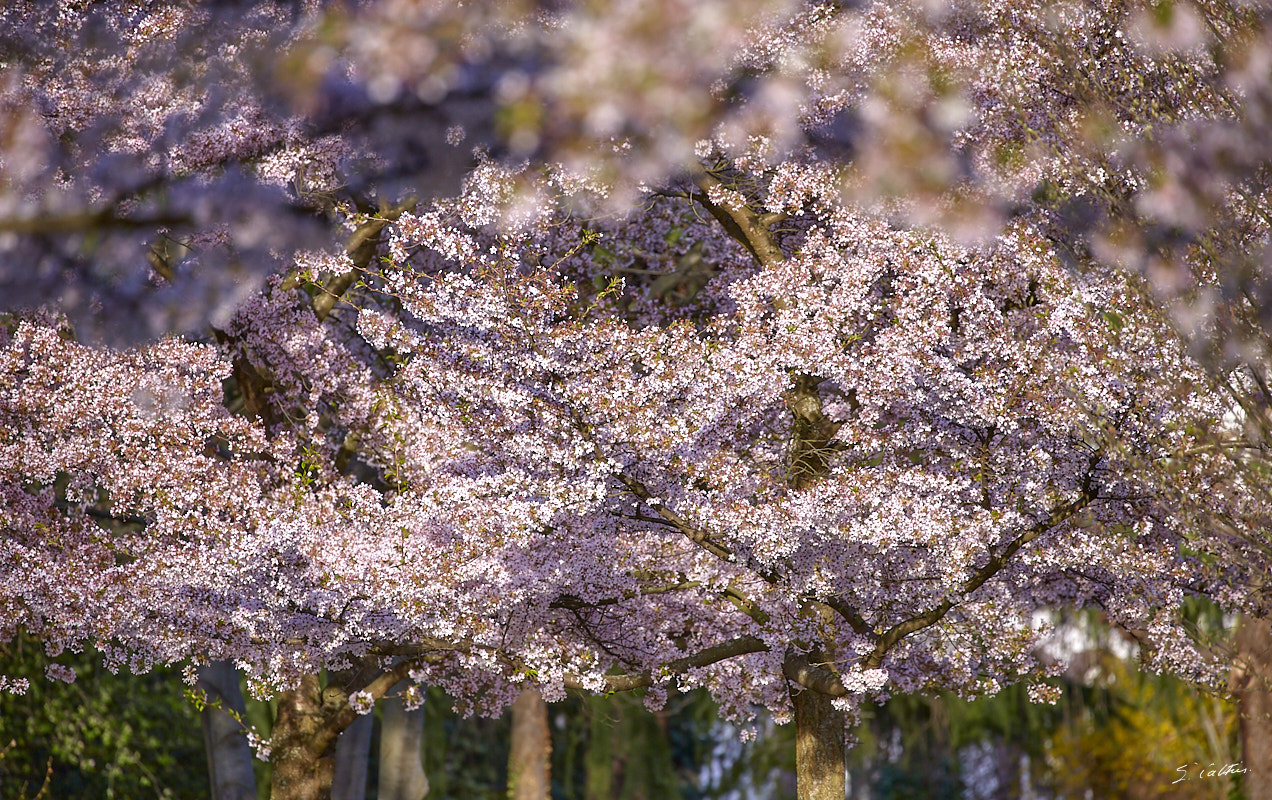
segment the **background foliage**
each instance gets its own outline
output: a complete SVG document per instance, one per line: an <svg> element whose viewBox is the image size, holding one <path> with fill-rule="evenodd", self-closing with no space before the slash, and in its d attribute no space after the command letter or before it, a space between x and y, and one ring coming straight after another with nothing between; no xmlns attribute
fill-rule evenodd
<svg viewBox="0 0 1272 800"><path fill-rule="evenodd" d="M112 674L103 669L97 653L61 654L57 662L75 667L78 679L71 685L44 679L45 666L50 663L39 644L21 636L0 647L0 673L29 678L30 690L24 695L0 693L0 799L11 800L36 795L44 784L46 773L50 776L44 797L134 800L207 797L208 783L199 715L186 699L178 671L159 668L145 675Z"/></svg>
<svg viewBox="0 0 1272 800"><path fill-rule="evenodd" d="M1238 777L1197 779L1197 768L1238 762L1235 708L1223 697L1199 692L1176 678L1141 671L1112 652L1105 643L1081 660L1082 680L1067 677L1056 705L1030 703L1023 686L1011 686L992 697L969 700L950 694L897 697L872 710L857 730L859 742L849 755L854 785L876 800L1021 797L1022 779L1043 797L1093 796L1134 800L1238 800ZM37 645L21 637L0 652L0 670L32 680L28 695L0 694L0 800L31 800L50 777L43 798L203 798L209 794L198 714L186 698L179 674L164 669L140 676L105 672L94 653L71 658L80 676L71 686L41 679L48 659ZM665 711L650 713L636 693L571 698L551 706L553 797L563 800L701 800L730 797L759 797L778 800L794 797L792 728L760 719L755 740L742 741L737 728L720 720L707 693L699 691L671 698ZM497 800L505 796L509 721L456 714L447 695L434 688L428 693L424 761L435 800ZM269 703L248 699L247 720L267 736L273 713ZM268 764L257 763L263 799L268 796ZM368 800L375 799L376 770L369 771ZM1191 779L1175 784L1183 765L1189 766ZM372 764L379 744L373 737Z"/></svg>

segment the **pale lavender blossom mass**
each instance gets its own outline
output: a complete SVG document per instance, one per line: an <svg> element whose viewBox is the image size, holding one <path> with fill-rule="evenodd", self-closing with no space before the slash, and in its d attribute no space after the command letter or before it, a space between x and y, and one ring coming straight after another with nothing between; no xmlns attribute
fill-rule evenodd
<svg viewBox="0 0 1272 800"><path fill-rule="evenodd" d="M407 0L251 4L230 14L209 3L46 3L24 0L0 15L0 446L0 640L29 632L52 652L96 646L112 668L233 659L261 695L294 689L319 672L377 663L382 675L330 706L331 725L348 725L400 681L444 688L462 707L497 714L529 685L546 698L649 686L648 703L706 686L730 717L792 716L791 689L823 692L852 721L863 704L941 686L973 697L1022 680L1038 702L1055 702L1032 617L1040 608L1095 607L1146 638L1146 662L1201 681L1222 681L1225 668L1194 646L1181 621L1185 601L1202 595L1231 610L1262 610L1268 563L1245 547L1267 524L1250 429L1266 420L1268 181L1272 38L1261 6L1197 1L1165 19L1146 3L954 2L653 2L461 4Z"/></svg>

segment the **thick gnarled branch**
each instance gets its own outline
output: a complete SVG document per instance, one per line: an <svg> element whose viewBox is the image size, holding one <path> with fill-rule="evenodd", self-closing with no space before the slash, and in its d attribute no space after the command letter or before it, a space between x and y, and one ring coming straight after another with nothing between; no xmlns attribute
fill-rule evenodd
<svg viewBox="0 0 1272 800"><path fill-rule="evenodd" d="M769 214L761 214L745 204L734 207L727 207L717 204L710 199L710 193L712 188L727 188L723 181L712 172L706 171L695 177L695 183L702 191L693 193L691 197L698 202L719 221L729 235L744 246L762 266L775 266L785 260L785 256L770 227L777 218Z"/></svg>

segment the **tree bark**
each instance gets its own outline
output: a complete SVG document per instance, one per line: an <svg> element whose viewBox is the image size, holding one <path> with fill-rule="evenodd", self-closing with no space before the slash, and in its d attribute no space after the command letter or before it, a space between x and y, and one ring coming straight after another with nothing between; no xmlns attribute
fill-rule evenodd
<svg viewBox="0 0 1272 800"><path fill-rule="evenodd" d="M846 721L844 713L834 708L830 696L811 690L792 686L792 697L795 713L797 800L846 800Z"/></svg>
<svg viewBox="0 0 1272 800"><path fill-rule="evenodd" d="M519 695L511 709L511 742L508 769L508 800L547 800L550 796L550 765L551 741L548 720L547 707L538 690L528 688Z"/></svg>
<svg viewBox="0 0 1272 800"><path fill-rule="evenodd" d="M271 743L271 761L273 768L270 800L326 800L330 798L334 775L334 752L338 732L327 721L318 675L306 675L297 689L280 694Z"/></svg>
<svg viewBox="0 0 1272 800"><path fill-rule="evenodd" d="M360 716L339 735L336 746L332 793L332 800L365 800L369 758L374 719L371 714Z"/></svg>
<svg viewBox="0 0 1272 800"><path fill-rule="evenodd" d="M621 712L610 697L602 696L587 697L585 706L588 724L588 736L584 760L584 800L611 800L618 795L619 781L616 780L615 733L618 718Z"/></svg>
<svg viewBox="0 0 1272 800"><path fill-rule="evenodd" d="M379 800L422 800L429 792L429 784L421 760L425 711L423 707L408 711L398 697L388 697L380 703L382 711L381 724L378 795ZM399 684L398 689L402 688L406 684Z"/></svg>
<svg viewBox="0 0 1272 800"><path fill-rule="evenodd" d="M1236 697L1240 721L1240 733L1243 767L1248 770L1244 775L1245 796L1252 799L1272 797L1272 625L1268 620L1243 617L1238 626L1235 637L1236 662L1230 674L1230 688Z"/></svg>
<svg viewBox="0 0 1272 800"><path fill-rule="evenodd" d="M231 711L241 720L246 709L240 686L238 673L230 661L217 661L199 669L198 688L204 692L209 704L201 713L202 730L207 754L212 800L257 800L252 754L241 723L232 716Z"/></svg>

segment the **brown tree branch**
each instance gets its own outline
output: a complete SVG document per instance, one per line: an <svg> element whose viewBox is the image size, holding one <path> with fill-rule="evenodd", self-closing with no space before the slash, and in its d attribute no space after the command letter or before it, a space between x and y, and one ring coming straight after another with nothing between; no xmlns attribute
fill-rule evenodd
<svg viewBox="0 0 1272 800"><path fill-rule="evenodd" d="M348 701L350 694L331 684L323 692L323 705L327 715L327 725L335 730L332 739L351 724L359 716ZM382 699L392 687L408 677L411 670L423 665L422 661L412 659L404 661L382 672L361 690L370 693L373 703Z"/></svg>
<svg viewBox="0 0 1272 800"><path fill-rule="evenodd" d="M191 221L189 217L182 215L159 215L143 217L131 217L120 214L113 206L100 210L58 215L0 218L0 232L12 233L22 235L48 235L67 234L103 228L115 228L127 230L142 229L154 229L185 225Z"/></svg>
<svg viewBox="0 0 1272 800"><path fill-rule="evenodd" d="M712 172L705 171L694 178L694 182L702 191L693 193L691 197L700 204L719 221L729 235L744 246L762 266L774 266L784 262L785 256L769 226L781 218L757 212L748 205L744 204L737 208L727 208L717 205L709 199L709 190L714 187L727 188L724 182Z"/></svg>
<svg viewBox="0 0 1272 800"><path fill-rule="evenodd" d="M954 594L965 598L1003 569L1020 549L1046 532L1063 523L1088 506L1095 497L1095 492L1087 485L1078 498L1051 511L1045 519L1026 529L997 554L992 554L987 563L974 572ZM889 649L906 636L935 624L955 605L955 601L948 598L935 607L922 614L910 618L891 627L880 636L875 648L862 663L864 669L878 668Z"/></svg>
<svg viewBox="0 0 1272 800"><path fill-rule="evenodd" d="M730 563L736 563L736 556L730 548L717 542L706 532L694 526L678 514L659 501L655 500L654 496L642 482L624 473L619 473L616 477L633 494L642 500L664 520L678 530L698 546L715 556Z"/></svg>
<svg viewBox="0 0 1272 800"><path fill-rule="evenodd" d="M694 668L708 666L731 658L758 652L767 652L771 649L762 641L751 636L743 636L703 650L693 655L670 662L660 671L659 678L674 677ZM783 674L790 680L808 689L832 696L839 697L847 696L849 692L833 671L811 663L805 654L790 653L783 663ZM627 691L650 686L656 682L652 671L605 676L604 687L606 692ZM576 674L566 674L564 682L566 688L577 690L587 690L585 683Z"/></svg>
<svg viewBox="0 0 1272 800"><path fill-rule="evenodd" d="M783 673L786 678L810 690L836 697L848 696L848 692L836 674L832 670L812 664L807 655L790 652L783 663Z"/></svg>
<svg viewBox="0 0 1272 800"><path fill-rule="evenodd" d="M313 300L314 312L320 321L325 320L336 304L353 284L360 272L365 271L374 256L382 232L385 227L419 202L418 197L411 195L396 205L391 207L382 201L380 214L361 223L346 242L345 251L353 264L354 268L330 280Z"/></svg>
<svg viewBox="0 0 1272 800"><path fill-rule="evenodd" d="M705 649L695 654L669 662L661 669L659 677L672 677L683 673L691 669L710 665L735 657L752 653L769 651L769 647L761 640L752 636L742 636ZM624 691L651 686L655 683L655 677L650 671L605 676L604 687L607 692ZM580 677L568 672L564 678L564 687L579 690L586 690L586 686Z"/></svg>

